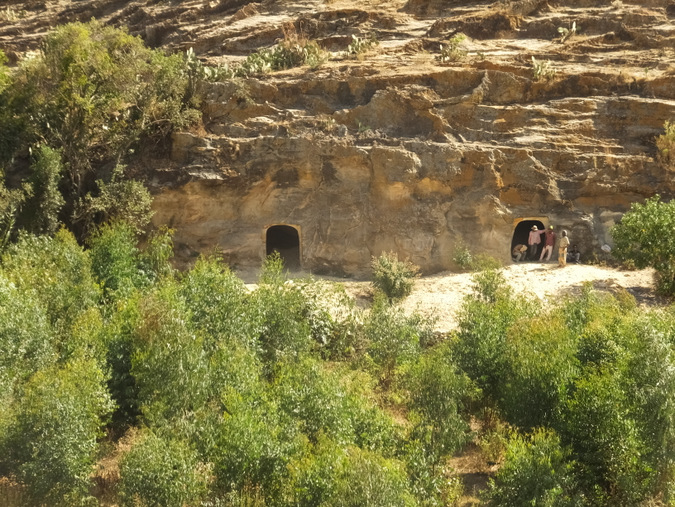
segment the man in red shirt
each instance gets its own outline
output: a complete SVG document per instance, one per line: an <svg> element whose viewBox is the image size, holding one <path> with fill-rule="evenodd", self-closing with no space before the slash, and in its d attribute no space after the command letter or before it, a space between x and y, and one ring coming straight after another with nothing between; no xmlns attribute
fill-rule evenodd
<svg viewBox="0 0 675 507"><path fill-rule="evenodd" d="M556 239L556 235L553 230L554 228L551 224L545 232L544 237L544 247L542 250L539 261L543 261L545 254L546 256L546 262L550 261L553 249Z"/></svg>

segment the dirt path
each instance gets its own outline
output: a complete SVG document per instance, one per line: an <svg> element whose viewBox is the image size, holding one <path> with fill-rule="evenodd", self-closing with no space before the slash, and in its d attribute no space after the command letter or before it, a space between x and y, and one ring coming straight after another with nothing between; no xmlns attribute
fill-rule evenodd
<svg viewBox="0 0 675 507"><path fill-rule="evenodd" d="M633 295L640 304L652 306L666 304L654 294L653 269L626 271L602 266L580 264L559 268L556 263L550 263L529 263L515 264L505 267L502 271L509 284L519 293L529 294L542 300L549 301L568 295L579 294L585 282L591 282L597 290L613 292L623 288ZM417 311L425 315L437 317L436 329L442 333L455 329L457 325L457 313L461 307L464 297L472 292L474 273L462 273L444 272L435 275L423 277L418 280L412 293L404 302L405 309L410 312ZM348 292L358 300L367 298L371 290L369 282L343 282Z"/></svg>

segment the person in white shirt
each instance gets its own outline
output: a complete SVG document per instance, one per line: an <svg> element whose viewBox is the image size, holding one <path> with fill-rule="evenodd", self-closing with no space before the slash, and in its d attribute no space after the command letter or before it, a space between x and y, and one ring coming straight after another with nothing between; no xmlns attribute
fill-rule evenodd
<svg viewBox="0 0 675 507"><path fill-rule="evenodd" d="M566 263L567 253L567 249L570 245L570 241L565 230L563 230L561 234L561 238L559 244L559 254L558 261L560 267L565 267Z"/></svg>

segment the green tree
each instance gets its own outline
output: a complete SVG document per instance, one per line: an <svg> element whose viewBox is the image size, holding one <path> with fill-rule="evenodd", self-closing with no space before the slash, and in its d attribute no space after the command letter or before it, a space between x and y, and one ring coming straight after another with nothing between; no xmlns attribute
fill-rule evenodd
<svg viewBox="0 0 675 507"><path fill-rule="evenodd" d="M500 272L491 269L474 275L474 293L467 297L460 313L458 336L455 351L458 364L485 394L488 402L495 403L499 397L507 370L507 357L506 353L507 337L511 329L520 320L531 316L537 309L535 304L514 295Z"/></svg>
<svg viewBox="0 0 675 507"><path fill-rule="evenodd" d="M568 390L579 372L579 362L576 356L577 349L575 340L568 332L559 315L550 314L520 322L510 330L506 341L505 354L506 363L504 379L500 391L499 405L509 423L518 425L522 429L529 431L538 426L551 426L559 416L561 404L567 399Z"/></svg>
<svg viewBox="0 0 675 507"><path fill-rule="evenodd" d="M139 181L132 179L123 179L123 166L117 166L109 182L100 179L95 182L99 190L96 194L88 193L78 202L73 215L73 222L87 235L98 224L118 222L124 222L128 224L138 233L142 232L150 221L153 214L151 209L152 197L146 187Z"/></svg>
<svg viewBox="0 0 675 507"><path fill-rule="evenodd" d="M63 171L60 152L44 145L38 148L31 168L32 172L30 179L32 193L27 206L30 215L27 219L29 229L35 233L53 235L59 227L59 213L65 202L59 188L59 182Z"/></svg>
<svg viewBox="0 0 675 507"><path fill-rule="evenodd" d="M89 238L89 251L92 261L93 273L103 288L105 297L113 300L128 297L134 290L147 286L150 280L146 274L138 268L141 261L141 253L137 246L137 240L136 233L132 226L124 222L117 222L103 225Z"/></svg>
<svg viewBox="0 0 675 507"><path fill-rule="evenodd" d="M207 492L208 468L199 462L197 455L188 445L178 439L164 438L147 431L124 456L120 465L120 493L122 500L122 505L136 507L182 507L186 505L197 505Z"/></svg>
<svg viewBox="0 0 675 507"><path fill-rule="evenodd" d="M99 303L101 292L93 277L90 257L77 242L72 234L64 229L60 229L53 238L22 234L17 242L9 248L2 258L5 273L21 290L31 293L34 298L42 303L50 323L62 339L67 339L72 325L82 313Z"/></svg>
<svg viewBox="0 0 675 507"><path fill-rule="evenodd" d="M569 460L569 451L563 447L557 434L550 430L538 429L526 437L515 434L508 441L505 461L490 484L487 495L490 506L508 506L569 507L583 504L574 492L575 488L573 472L573 462Z"/></svg>
<svg viewBox="0 0 675 507"><path fill-rule="evenodd" d="M406 316L400 306L392 305L384 295L376 295L373 305L363 328L363 332L368 341L367 352L379 368L382 385L388 386L394 378L398 366L414 361L417 357L421 349L421 343L432 330L432 322L417 315Z"/></svg>
<svg viewBox="0 0 675 507"><path fill-rule="evenodd" d="M459 372L452 359L450 345L445 342L425 352L409 370L407 382L412 412L412 419L416 424L413 430L413 437L421 440L434 464L439 462L442 456L460 449L468 440L469 432L467 404L475 395L471 381L464 373Z"/></svg>
<svg viewBox="0 0 675 507"><path fill-rule="evenodd" d="M640 437L640 424L633 416L629 393L623 389L620 372L615 369L605 368L598 370L592 369L574 384L574 393L567 402L562 417L561 438L572 447L572 455L577 462L577 475L581 486L600 504L613 505L638 505L649 492L654 470L643 458L647 449Z"/></svg>
<svg viewBox="0 0 675 507"><path fill-rule="evenodd" d="M16 403L14 420L10 427L2 454L9 462L9 468L27 486L30 494L38 504L61 505L74 505L88 496L91 473L101 429L112 408L112 403L105 387L105 376L93 359L75 358L61 366L54 366L38 371L28 382L22 397Z"/></svg>
<svg viewBox="0 0 675 507"><path fill-rule="evenodd" d="M76 197L81 196L87 176L96 164L119 161L133 149L141 137L161 136L195 118L194 114L183 102L187 84L184 60L180 55L168 56L145 47L140 39L116 28L105 26L96 20L88 23L72 23L59 27L47 36L39 56L24 63L16 73L8 102L19 117L17 147L43 142L61 152L69 186Z"/></svg>
<svg viewBox="0 0 675 507"><path fill-rule="evenodd" d="M332 507L375 507L379 506L404 507L415 505L415 500L408 489L407 478L402 464L395 460L387 460L376 454L356 448L351 448L347 457L342 463L343 466L336 486L326 505Z"/></svg>
<svg viewBox="0 0 675 507"><path fill-rule="evenodd" d="M307 359L299 363L285 364L278 373L275 385L280 409L290 417L296 418L301 430L315 443L320 433L328 434L336 443L344 445L354 441L354 430L350 415L349 400L336 375L326 372L317 361Z"/></svg>
<svg viewBox="0 0 675 507"><path fill-rule="evenodd" d="M306 316L308 307L307 300L300 287L292 283L285 283L285 276L283 270L283 263L277 252L265 260L261 273L259 286L252 296L251 301L253 308L252 317L256 323L255 332L257 339L257 347L268 370L268 374L272 374L274 367L278 362L288 360L296 360L311 351L313 343L311 337L311 329Z"/></svg>
<svg viewBox="0 0 675 507"><path fill-rule="evenodd" d="M209 375L208 360L201 337L193 332L188 325L187 312L181 301L177 296L175 283L164 284L140 301L140 318L135 332L131 371L138 387L139 402L145 419L150 426L177 423L179 419L193 420L195 412L205 405L213 393L209 388Z"/></svg>
<svg viewBox="0 0 675 507"><path fill-rule="evenodd" d="M247 347L254 347L256 338L254 331L256 324L255 315L252 310L245 284L221 261L214 257L199 258L193 268L185 274L180 285L180 294L189 310L192 325L204 333L205 345L209 350L215 349L219 342L230 343L235 341Z"/></svg>
<svg viewBox="0 0 675 507"><path fill-rule="evenodd" d="M23 384L33 373L54 363L58 357L50 325L43 306L32 294L21 291L4 274L0 272L0 404L4 405L10 401L17 391L21 391Z"/></svg>
<svg viewBox="0 0 675 507"><path fill-rule="evenodd" d="M5 186L3 173L0 170L0 253L4 250L9 243L15 231L18 217L23 206L27 198L30 194L30 188L25 186L23 189L10 189Z"/></svg>
<svg viewBox="0 0 675 507"><path fill-rule="evenodd" d="M633 203L630 210L623 216L620 222L611 229L611 234L615 244L614 255L621 260L632 260L638 268L653 267L657 273L657 286L660 291L666 294L675 294L675 239L671 233L675 228L675 201L662 202L657 194L643 203Z"/></svg>
<svg viewBox="0 0 675 507"><path fill-rule="evenodd" d="M224 492L258 492L265 498L271 500L277 498L284 485L289 479L289 465L305 453L306 441L293 423L281 415L277 405L270 397L267 391L263 388L243 394L229 389L224 401L229 410L223 414L218 437L213 454L214 469L217 487Z"/></svg>

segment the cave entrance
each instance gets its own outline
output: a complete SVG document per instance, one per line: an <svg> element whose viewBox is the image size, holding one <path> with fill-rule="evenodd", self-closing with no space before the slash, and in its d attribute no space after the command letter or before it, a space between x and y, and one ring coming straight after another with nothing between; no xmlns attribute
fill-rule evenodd
<svg viewBox="0 0 675 507"><path fill-rule="evenodd" d="M536 226L540 230L545 229L548 223L548 219L544 217L538 218L524 218L517 220L514 230L511 244L509 252L510 257L515 246L519 244L528 245L528 239L532 226ZM537 260L543 246L543 240L537 251ZM529 259L529 252L528 257Z"/></svg>
<svg viewBox="0 0 675 507"><path fill-rule="evenodd" d="M299 270L301 266L300 261L300 243L298 229L295 227L287 225L275 225L268 228L266 232L266 255L270 255L275 251L279 253L286 269L293 270Z"/></svg>

